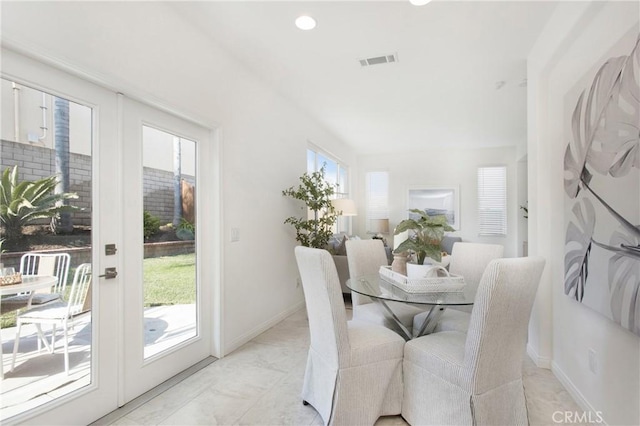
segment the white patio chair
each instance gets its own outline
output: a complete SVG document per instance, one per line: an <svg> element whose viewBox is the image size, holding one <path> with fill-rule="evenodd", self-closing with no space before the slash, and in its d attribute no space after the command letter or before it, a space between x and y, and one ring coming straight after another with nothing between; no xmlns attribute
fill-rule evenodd
<svg viewBox="0 0 640 426"><path fill-rule="evenodd" d="M68 300L65 302L61 300L31 309L17 316L17 330L14 344L12 362L10 371L13 371L19 345L21 328L23 324L33 324L36 326L40 351L40 342L42 342L50 353L54 353L55 345L56 326L60 325L63 330L64 357L65 369L66 374L69 375L68 332L69 328L73 325L74 316L83 312L83 306L91 280L91 263L80 264L76 270ZM46 340L41 327L42 324L50 324L53 326L52 333L51 346Z"/></svg>
<svg viewBox="0 0 640 426"><path fill-rule="evenodd" d="M34 294L31 301L31 305L40 305L55 301L61 298L64 293L66 287L70 262L70 255L67 253L47 254L41 253L26 253L21 257L20 270L23 276L31 276L36 275L45 276L55 276L58 280L51 290L47 292L38 292ZM13 311L27 306L30 295L29 293L24 293L18 295L6 298L2 300L2 313Z"/></svg>

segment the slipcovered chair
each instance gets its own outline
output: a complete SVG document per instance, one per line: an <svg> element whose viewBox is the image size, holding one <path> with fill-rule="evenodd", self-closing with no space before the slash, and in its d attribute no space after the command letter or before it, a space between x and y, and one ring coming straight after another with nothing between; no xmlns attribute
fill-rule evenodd
<svg viewBox="0 0 640 426"><path fill-rule="evenodd" d="M449 268L450 273L464 277L466 285L475 295L480 281L487 266L493 259L503 258L504 248L502 245L494 244L472 243L464 242L455 242L453 246ZM468 328L472 306L461 306L459 307L448 307L442 315L433 332L446 331L455 331L466 332ZM426 318L427 312L416 316L413 321L414 330L418 330Z"/></svg>
<svg viewBox="0 0 640 426"><path fill-rule="evenodd" d="M404 397L402 415L412 425L528 425L522 378L522 363L527 337L527 329L531 310L545 262L541 257L499 259L492 261L487 268L480 283L467 334L455 331L448 331L430 334L407 342L405 349L403 373L404 377Z"/></svg>
<svg viewBox="0 0 640 426"><path fill-rule="evenodd" d="M373 425L379 416L400 414L402 402L402 362L404 339L389 329L365 322L347 321L346 312L335 265L328 251L299 246L294 250L304 290L311 338L302 393L303 402L311 404L319 413L325 424L346 425Z"/></svg>
<svg viewBox="0 0 640 426"><path fill-rule="evenodd" d="M351 278L366 275L377 275L381 266L389 264L382 240L370 239L372 240L350 240L346 242L347 255L349 270L349 274ZM394 324L386 319L380 307L368 297L352 291L353 319L361 320L370 322L385 326L394 329ZM423 309L402 303L394 302L386 302L389 307L408 330L411 334L413 325L413 317L425 311Z"/></svg>

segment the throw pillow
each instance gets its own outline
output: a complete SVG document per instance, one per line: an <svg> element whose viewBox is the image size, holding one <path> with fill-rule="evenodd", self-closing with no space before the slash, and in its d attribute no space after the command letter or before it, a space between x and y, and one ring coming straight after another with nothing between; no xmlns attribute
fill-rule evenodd
<svg viewBox="0 0 640 426"><path fill-rule="evenodd" d="M346 241L348 240L346 236L344 236L342 240L338 246L336 247L335 252L336 255L346 256Z"/></svg>

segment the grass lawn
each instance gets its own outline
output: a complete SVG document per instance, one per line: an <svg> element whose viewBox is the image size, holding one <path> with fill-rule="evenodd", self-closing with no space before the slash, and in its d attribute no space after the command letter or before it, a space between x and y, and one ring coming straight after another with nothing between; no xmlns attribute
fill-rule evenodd
<svg viewBox="0 0 640 426"><path fill-rule="evenodd" d="M195 303L196 297L196 283L195 254L186 254L167 257L151 258L144 260L144 306L152 306L176 304L188 304Z"/></svg>
<svg viewBox="0 0 640 426"><path fill-rule="evenodd" d="M143 261L144 275L144 307L164 305L196 303L196 287L195 254L185 254L181 255L146 259ZM3 314L0 318L1 328L16 326L16 311ZM70 290L74 270L70 270L67 291Z"/></svg>

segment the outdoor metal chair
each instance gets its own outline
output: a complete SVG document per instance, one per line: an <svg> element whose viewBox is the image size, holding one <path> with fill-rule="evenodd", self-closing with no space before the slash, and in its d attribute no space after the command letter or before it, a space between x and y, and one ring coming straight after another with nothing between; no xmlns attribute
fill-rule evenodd
<svg viewBox="0 0 640 426"><path fill-rule="evenodd" d="M49 293L38 293L34 294L31 301L31 305L40 305L52 302L61 298L65 291L70 263L70 255L67 253L47 254L41 253L26 253L21 257L20 266L20 271L23 276L40 275L55 276L58 280ZM27 306L30 296L29 292L2 299L2 313L13 311Z"/></svg>
<svg viewBox="0 0 640 426"><path fill-rule="evenodd" d="M42 342L50 353L54 352L55 344L56 328L59 324L63 328L64 346L64 355L65 371L68 376L69 372L68 329L73 325L74 317L84 311L83 307L91 281L91 264L87 263L80 265L76 270L68 300L66 302L61 300L31 309L17 316L17 330L14 344L12 362L10 371L13 371L19 345L21 328L23 324L33 324L36 326L38 338L38 350L40 350L40 342ZM42 324L51 324L53 327L52 331L51 346L46 340L41 327Z"/></svg>

